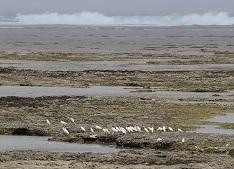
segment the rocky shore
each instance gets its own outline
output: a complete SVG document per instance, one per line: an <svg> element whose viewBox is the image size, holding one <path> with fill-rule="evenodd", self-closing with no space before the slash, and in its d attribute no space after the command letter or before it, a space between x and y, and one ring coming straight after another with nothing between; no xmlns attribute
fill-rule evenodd
<svg viewBox="0 0 234 169"><path fill-rule="evenodd" d="M234 70L233 35L219 36L220 32L212 28L207 28L198 32L196 27L192 29L186 28L174 28L178 35L171 33L171 28L160 29L155 27L145 31L138 28L121 28L117 30L111 27L97 29L95 32L93 28L65 28L71 31L66 31L59 27L55 33L53 29L37 28L26 28L10 31L5 29L1 33L0 72L0 93L5 86L16 87L48 87L53 88L57 87L75 89L86 89L101 85L105 91L105 86L114 87L120 86L123 91L129 87L136 87L128 93L135 95L100 95L91 93L87 94L51 95L42 90L39 97L32 91L30 96L18 88L19 95L4 94L0 98L0 135L50 136L49 141L58 141L72 143L77 143L111 145L121 149L118 153L78 153L20 150L0 152L0 168L114 168L141 168L145 169L162 168L234 168L234 136L229 134L198 133L194 131L202 125L217 125L223 129L234 129L234 123L216 122L206 121L210 118L234 112ZM190 92L190 95L172 97L168 96L160 97L156 95L163 91L168 92ZM141 131L128 132L114 131L111 127L124 127L139 126ZM191 33L191 36L184 36L184 32ZM166 131L156 130L164 126ZM98 124L103 130L95 129ZM125 33L130 29L132 34ZM198 93L207 97L199 97ZM212 29L213 34L208 30ZM174 131L169 130L170 126ZM126 36L122 35L123 31Z"/></svg>

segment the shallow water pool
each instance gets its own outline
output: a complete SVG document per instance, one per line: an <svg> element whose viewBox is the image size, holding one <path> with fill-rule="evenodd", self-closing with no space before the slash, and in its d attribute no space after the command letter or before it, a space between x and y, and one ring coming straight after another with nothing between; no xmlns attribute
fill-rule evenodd
<svg viewBox="0 0 234 169"><path fill-rule="evenodd" d="M223 129L218 127L220 126L212 125L202 125L201 128L200 128L196 130L195 129L195 133L206 133L221 134L227 134L231 135L234 134L234 130L232 129Z"/></svg>
<svg viewBox="0 0 234 169"><path fill-rule="evenodd" d="M228 113L224 116L216 116L207 120L207 121L214 122L229 123L234 123L234 113Z"/></svg>
<svg viewBox="0 0 234 169"><path fill-rule="evenodd" d="M198 129L194 131L197 133L209 133L226 134L234 134L234 129L225 129L218 127L220 126L214 125L203 125ZM234 113L228 113L224 116L216 116L207 120L207 121L212 122L229 123L233 123L234 125Z"/></svg>
<svg viewBox="0 0 234 169"><path fill-rule="evenodd" d="M105 146L94 144L88 144L70 143L62 142L48 141L49 137L33 136L18 136L0 135L0 151L24 150L41 151L58 152L62 152L83 153L87 152L98 153L111 153L120 151L120 149L116 148L113 146Z"/></svg>

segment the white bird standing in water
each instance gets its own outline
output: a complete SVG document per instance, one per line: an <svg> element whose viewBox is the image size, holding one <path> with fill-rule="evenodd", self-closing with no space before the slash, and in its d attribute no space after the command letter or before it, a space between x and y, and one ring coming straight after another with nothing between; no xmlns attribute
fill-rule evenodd
<svg viewBox="0 0 234 169"><path fill-rule="evenodd" d="M63 126L63 130L65 134L69 135L69 134L68 130L64 127Z"/></svg>
<svg viewBox="0 0 234 169"><path fill-rule="evenodd" d="M47 118L46 120L47 123L50 127L51 124L49 120Z"/></svg>

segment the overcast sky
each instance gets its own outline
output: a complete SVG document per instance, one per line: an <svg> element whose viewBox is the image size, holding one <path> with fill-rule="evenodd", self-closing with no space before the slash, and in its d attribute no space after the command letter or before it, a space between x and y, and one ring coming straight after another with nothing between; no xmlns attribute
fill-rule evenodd
<svg viewBox="0 0 234 169"><path fill-rule="evenodd" d="M26 14L30 13L34 13L57 12L62 14L67 13L71 14L74 13L78 13L83 11L94 12L99 12L108 15L153 15L164 14L162 15L171 14L189 14L194 13L217 12L228 12L234 15L234 0L1 0L0 11L0 15L14 15L18 13Z"/></svg>

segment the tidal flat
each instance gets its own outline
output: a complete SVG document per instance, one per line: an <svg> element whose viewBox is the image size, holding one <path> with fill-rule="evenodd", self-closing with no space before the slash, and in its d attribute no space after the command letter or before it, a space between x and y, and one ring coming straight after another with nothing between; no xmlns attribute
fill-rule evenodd
<svg viewBox="0 0 234 169"><path fill-rule="evenodd" d="M211 133L196 133L195 131L204 125L215 125L223 129L234 130L234 119L228 122L206 121L214 117L234 113L234 46L234 35L229 26L189 27L90 27L77 26L34 27L27 26L22 28L0 29L0 84L3 90L0 95L0 135L50 136L50 141L59 141L73 143L110 145L122 149L118 152L110 153L85 153L57 152L22 150L4 151L0 152L0 168L31 168L35 167L48 168L207 168L233 168L234 162L234 138L233 134ZM131 126L139 126L141 131L123 133L113 131L111 127L128 127ZM96 124L104 129L108 129L109 133L105 131L96 129ZM157 130L158 128L166 126L166 132ZM64 134L63 127L68 130L69 134ZM144 129L154 128L153 132ZM168 127L174 128L171 132ZM108 95L103 94L108 90ZM60 123L66 121L66 125ZM82 126L86 131L81 130ZM179 128L183 132L178 132Z"/></svg>

